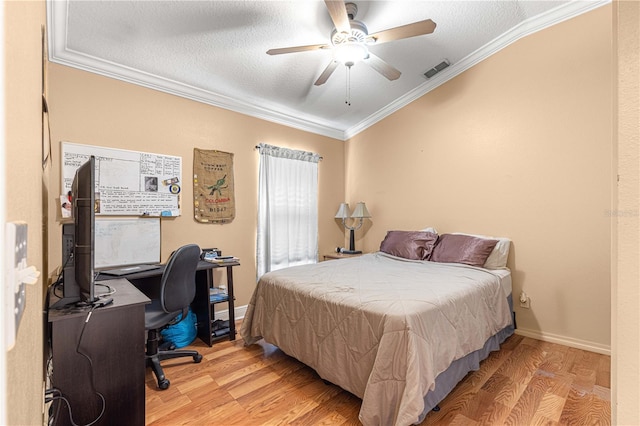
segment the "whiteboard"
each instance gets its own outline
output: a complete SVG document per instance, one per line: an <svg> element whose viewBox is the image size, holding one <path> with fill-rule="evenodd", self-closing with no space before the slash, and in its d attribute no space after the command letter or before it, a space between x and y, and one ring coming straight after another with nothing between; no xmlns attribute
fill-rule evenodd
<svg viewBox="0 0 640 426"><path fill-rule="evenodd" d="M182 182L182 157L77 144L61 141L62 186L62 196L70 191L76 170L93 155L96 160L96 215L136 215L159 216L180 216L180 194Z"/></svg>
<svg viewBox="0 0 640 426"><path fill-rule="evenodd" d="M160 247L160 218L104 218L96 217L95 223L94 256L94 268L101 268L126 265L160 263L161 254Z"/></svg>

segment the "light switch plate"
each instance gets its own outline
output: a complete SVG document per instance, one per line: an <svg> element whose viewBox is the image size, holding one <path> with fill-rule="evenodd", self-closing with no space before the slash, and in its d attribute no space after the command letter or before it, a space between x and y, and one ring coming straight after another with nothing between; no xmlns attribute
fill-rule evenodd
<svg viewBox="0 0 640 426"><path fill-rule="evenodd" d="M5 328L5 347L8 351L14 346L17 332L21 318L24 312L26 293L26 286L21 278L21 272L27 268L27 234L28 228L26 222L10 222L6 224L5 233L6 274L5 285Z"/></svg>

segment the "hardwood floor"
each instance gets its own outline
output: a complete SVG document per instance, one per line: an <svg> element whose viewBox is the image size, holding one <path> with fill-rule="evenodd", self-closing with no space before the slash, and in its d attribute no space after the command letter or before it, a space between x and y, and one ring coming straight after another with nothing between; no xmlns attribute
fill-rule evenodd
<svg viewBox="0 0 640 426"><path fill-rule="evenodd" d="M276 347L265 343L244 347L242 339L216 343L211 349L198 339L189 348L197 349L204 357L200 364L193 363L191 358L164 361L165 373L172 383L166 391L158 390L152 370L146 369L146 425L290 425L359 425L360 399L336 386L325 384L313 370L285 354ZM440 405L441 411L429 413L421 425L610 425L610 357L515 335L506 340L500 351L492 353L481 365L480 370L467 375Z"/></svg>

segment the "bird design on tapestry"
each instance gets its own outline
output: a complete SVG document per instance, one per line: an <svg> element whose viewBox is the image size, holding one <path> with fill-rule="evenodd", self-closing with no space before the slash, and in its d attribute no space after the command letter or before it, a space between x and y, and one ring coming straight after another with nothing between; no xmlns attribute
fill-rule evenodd
<svg viewBox="0 0 640 426"><path fill-rule="evenodd" d="M224 175L222 178L217 180L216 184L211 186L207 186L207 187L210 191L209 195L214 196L216 192L218 192L219 196L222 196L221 189L225 189L229 187L227 186L223 186L226 182L226 176L228 175Z"/></svg>

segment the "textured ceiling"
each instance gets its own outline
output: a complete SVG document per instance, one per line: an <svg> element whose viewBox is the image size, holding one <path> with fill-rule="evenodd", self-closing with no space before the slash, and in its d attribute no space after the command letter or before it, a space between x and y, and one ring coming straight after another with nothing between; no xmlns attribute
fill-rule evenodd
<svg viewBox="0 0 640 426"><path fill-rule="evenodd" d="M270 48L329 43L333 24L323 1L107 1L49 0L47 4L50 60L309 131L340 139L352 136L519 38L607 3L607 0L581 1L544 0L448 1L354 1L358 7L356 19L365 22L370 33L431 18L438 25L433 33L371 46L369 50L402 72L400 79L391 82L364 63L353 65L350 76L351 106L345 104L347 81L346 67L340 65L324 85L314 86L314 82L332 59L330 49L271 56L265 53ZM429 80L422 74L445 59L452 65Z"/></svg>

